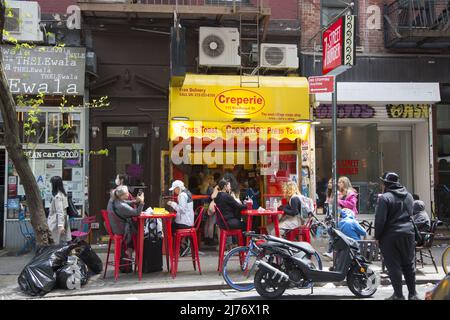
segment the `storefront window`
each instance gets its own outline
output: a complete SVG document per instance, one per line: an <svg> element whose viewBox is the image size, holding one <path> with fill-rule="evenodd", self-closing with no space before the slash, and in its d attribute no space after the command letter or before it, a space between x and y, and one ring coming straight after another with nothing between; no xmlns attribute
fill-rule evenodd
<svg viewBox="0 0 450 320"><path fill-rule="evenodd" d="M23 141L27 143L45 143L46 139L46 131L45 133L46 125L46 114L42 113L32 116L25 112L24 122L22 122L23 134Z"/></svg>
<svg viewBox="0 0 450 320"><path fill-rule="evenodd" d="M19 125L21 129L21 138L24 143L54 144L61 143L65 143L69 144L80 143L81 125L81 113L77 112L67 112L63 113L59 112L55 112L41 111L36 115L37 121L30 122L31 116L26 112L19 111L18 114ZM31 131L27 130L28 126L28 122L31 126Z"/></svg>
<svg viewBox="0 0 450 320"><path fill-rule="evenodd" d="M348 176L359 195L358 200L358 212L365 214L374 213L377 199L377 195L380 191L379 176L385 171L395 171L401 176L402 182L411 192L413 187L412 170L412 139L411 130L389 130L383 130L375 124L368 125L358 125L342 127L338 127L337 138L337 176ZM330 126L316 127L316 144L317 204L319 208L323 207L326 198L327 182L331 178L332 170L331 152L332 148L332 131Z"/></svg>
<svg viewBox="0 0 450 320"><path fill-rule="evenodd" d="M53 176L58 176L62 177L65 189L68 194L72 196L72 200L80 215L84 204L84 187L83 158L81 150L43 149L30 150L25 152L29 159L29 164L32 170L41 193L45 208L49 209L52 196L50 180ZM19 213L24 212L26 217L29 218L29 212L26 203L25 191L17 172L11 160L8 161L7 194L7 219L18 219Z"/></svg>

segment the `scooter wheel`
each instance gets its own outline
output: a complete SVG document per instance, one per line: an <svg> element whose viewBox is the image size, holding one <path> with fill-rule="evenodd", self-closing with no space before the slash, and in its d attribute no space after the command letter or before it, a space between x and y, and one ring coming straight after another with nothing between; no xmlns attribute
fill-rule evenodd
<svg viewBox="0 0 450 320"><path fill-rule="evenodd" d="M279 282L272 279L270 272L259 268L255 275L254 282L256 290L260 296L270 299L275 299L281 297L287 288L289 283L285 281Z"/></svg>
<svg viewBox="0 0 450 320"><path fill-rule="evenodd" d="M356 296L362 298L367 298L372 296L376 292L379 285L380 280L379 279L379 275L374 272L371 268L366 268L366 272L362 273L354 267L353 270L350 270L347 279L347 285L351 292Z"/></svg>

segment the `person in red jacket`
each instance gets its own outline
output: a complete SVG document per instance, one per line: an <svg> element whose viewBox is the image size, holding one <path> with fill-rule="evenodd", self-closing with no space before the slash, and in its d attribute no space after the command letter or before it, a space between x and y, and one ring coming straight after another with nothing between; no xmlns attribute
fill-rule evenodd
<svg viewBox="0 0 450 320"><path fill-rule="evenodd" d="M349 178L344 176L339 178L338 183L339 196L338 197L338 206L342 208L342 209L346 208L353 211L356 217L358 213L357 206L358 198L357 200L358 195L355 189L353 188Z"/></svg>

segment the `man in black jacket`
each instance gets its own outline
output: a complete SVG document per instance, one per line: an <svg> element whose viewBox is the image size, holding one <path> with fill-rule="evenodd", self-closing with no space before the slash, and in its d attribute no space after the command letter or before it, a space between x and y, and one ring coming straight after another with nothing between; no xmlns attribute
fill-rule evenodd
<svg viewBox="0 0 450 320"><path fill-rule="evenodd" d="M393 172L385 172L381 178L384 184L383 193L379 198L376 210L375 223L375 238L379 241L380 247L389 275L395 293L388 300L404 300L402 289L402 273L404 276L409 291L408 300L419 300L416 294L415 283L415 236L414 229L411 219L413 208L413 197L399 181L399 176Z"/></svg>

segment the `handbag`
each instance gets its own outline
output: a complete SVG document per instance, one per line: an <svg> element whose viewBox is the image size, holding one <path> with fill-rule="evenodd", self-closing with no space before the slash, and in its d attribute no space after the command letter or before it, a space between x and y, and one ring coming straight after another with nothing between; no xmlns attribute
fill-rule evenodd
<svg viewBox="0 0 450 320"><path fill-rule="evenodd" d="M79 215L78 211L73 203L72 198L72 194L70 193L68 193L67 200L68 201L67 214L70 217L78 217Z"/></svg>
<svg viewBox="0 0 450 320"><path fill-rule="evenodd" d="M216 206L214 200L212 200L209 205L208 208L207 212L208 216L213 216L215 213L215 208Z"/></svg>

